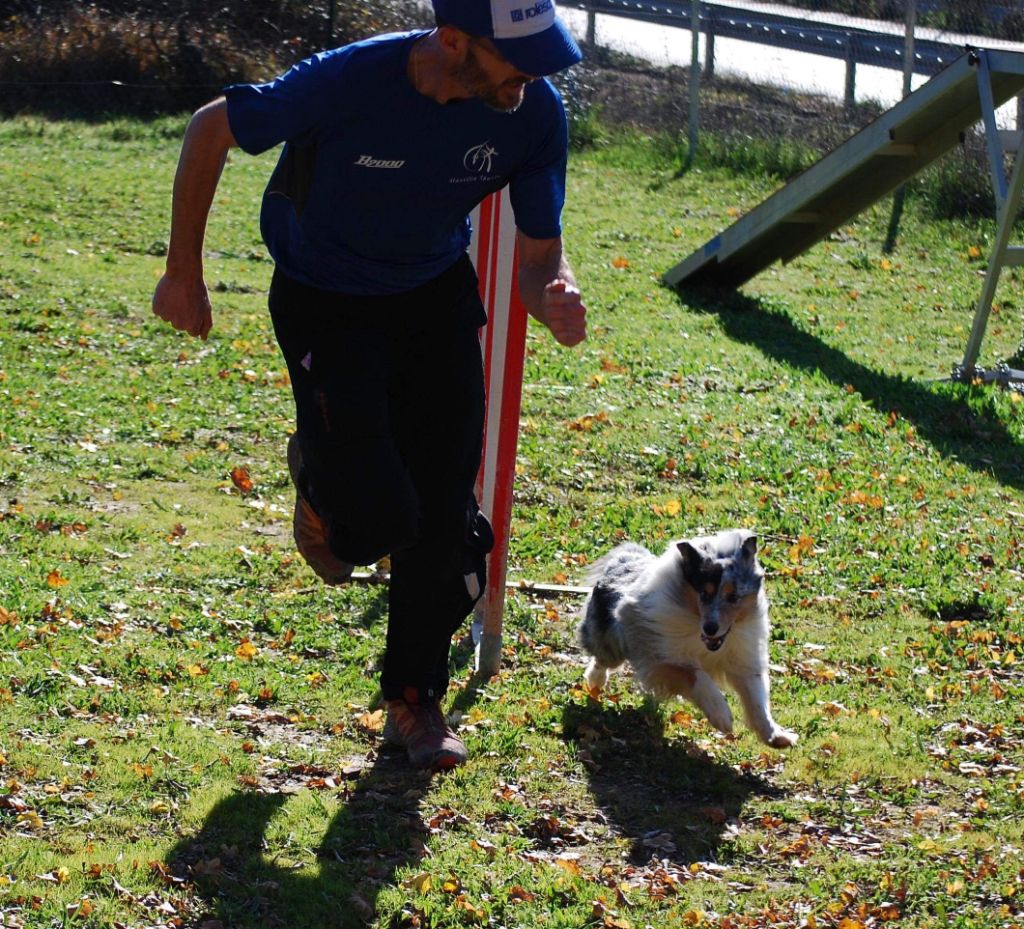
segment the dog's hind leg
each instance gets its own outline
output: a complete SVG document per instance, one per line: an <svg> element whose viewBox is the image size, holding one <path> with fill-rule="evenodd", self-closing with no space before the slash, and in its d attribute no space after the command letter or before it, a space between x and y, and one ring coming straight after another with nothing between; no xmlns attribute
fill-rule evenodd
<svg viewBox="0 0 1024 929"><path fill-rule="evenodd" d="M739 697L743 705L747 724L765 744L775 748L789 748L798 741L798 735L794 732L781 728L774 720L770 712L768 675L766 671L760 673L738 674L727 674L728 681Z"/></svg>
<svg viewBox="0 0 1024 929"><path fill-rule="evenodd" d="M607 683L609 672L608 668L600 664L596 658L591 658L584 673L584 679L591 697L595 698L599 697L604 688Z"/></svg>
<svg viewBox="0 0 1024 929"><path fill-rule="evenodd" d="M693 703L704 713L711 725L725 734L731 734L733 726L732 714L722 693L709 676L701 669L665 663L647 667L643 674L643 684L662 700L672 695L679 695Z"/></svg>

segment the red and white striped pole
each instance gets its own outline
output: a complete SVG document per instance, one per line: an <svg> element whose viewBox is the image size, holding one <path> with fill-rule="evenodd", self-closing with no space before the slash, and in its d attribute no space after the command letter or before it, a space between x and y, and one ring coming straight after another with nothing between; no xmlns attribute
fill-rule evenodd
<svg viewBox="0 0 1024 929"><path fill-rule="evenodd" d="M482 462L476 485L477 502L491 522L496 540L488 560L487 585L476 609L473 624L477 671L484 678L498 673L501 657L503 614L514 479L528 316L518 292L515 224L507 187L484 200L472 213L473 236L469 250L478 274L481 297L488 315L488 324L481 329L487 407Z"/></svg>

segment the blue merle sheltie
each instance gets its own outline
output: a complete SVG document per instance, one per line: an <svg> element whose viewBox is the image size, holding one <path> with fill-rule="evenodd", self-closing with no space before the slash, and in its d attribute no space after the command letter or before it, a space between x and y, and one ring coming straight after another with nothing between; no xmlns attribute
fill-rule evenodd
<svg viewBox="0 0 1024 929"><path fill-rule="evenodd" d="M747 530L731 529L713 535L673 542L660 557L635 543L622 543L596 562L588 576L593 588L585 603L577 633L582 648L591 656L584 676L591 694L597 697L606 684L609 671L627 663L641 686L660 701L678 695L696 704L715 728L727 734L732 732L732 713L718 685L725 683L739 696L748 726L769 746L785 749L797 743L798 734L780 727L771 716L769 701L768 608L763 571L757 559L757 537Z"/></svg>

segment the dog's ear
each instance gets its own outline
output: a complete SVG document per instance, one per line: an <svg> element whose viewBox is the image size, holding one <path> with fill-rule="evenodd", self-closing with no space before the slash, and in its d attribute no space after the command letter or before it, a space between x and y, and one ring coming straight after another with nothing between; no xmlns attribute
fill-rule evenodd
<svg viewBox="0 0 1024 929"><path fill-rule="evenodd" d="M700 585L702 574L708 562L706 554L690 542L685 540L677 543L676 547L681 557L683 578L690 584L696 588Z"/></svg>
<svg viewBox="0 0 1024 929"><path fill-rule="evenodd" d="M703 554L694 546L688 541L684 540L677 543L676 547L683 560L684 568L695 571L698 570L703 560Z"/></svg>
<svg viewBox="0 0 1024 929"><path fill-rule="evenodd" d="M751 533L746 537L742 543L742 551L745 559L751 561L756 557L758 542L758 537Z"/></svg>

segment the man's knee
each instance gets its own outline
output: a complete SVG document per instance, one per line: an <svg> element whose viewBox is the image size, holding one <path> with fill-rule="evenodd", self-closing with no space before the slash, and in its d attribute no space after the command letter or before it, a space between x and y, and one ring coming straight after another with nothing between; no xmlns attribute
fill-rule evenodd
<svg viewBox="0 0 1024 929"><path fill-rule="evenodd" d="M355 564L365 565L374 563L390 553L415 546L419 538L419 529L417 515L413 506L398 505L393 501L381 500L371 507L362 507L356 519L349 513L329 514L327 518L329 528L329 543L332 551L337 557Z"/></svg>

